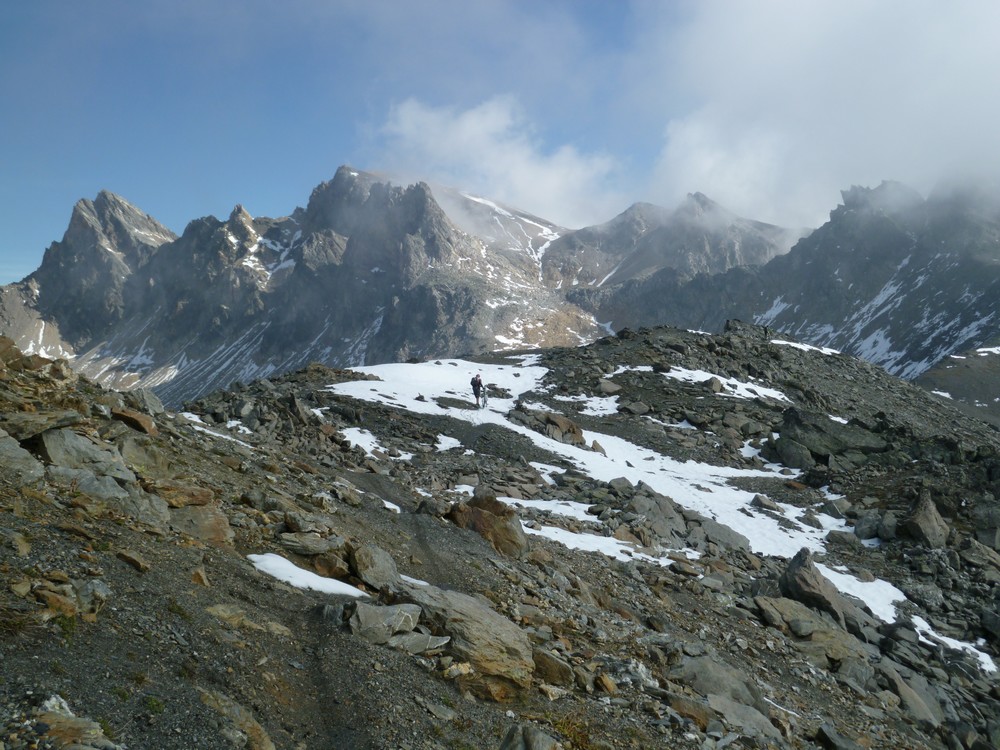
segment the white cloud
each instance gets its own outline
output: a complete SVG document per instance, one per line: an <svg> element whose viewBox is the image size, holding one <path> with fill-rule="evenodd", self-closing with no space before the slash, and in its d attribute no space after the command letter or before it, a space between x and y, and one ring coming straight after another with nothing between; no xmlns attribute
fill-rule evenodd
<svg viewBox="0 0 1000 750"><path fill-rule="evenodd" d="M854 184L876 185L883 179L898 179L926 192L939 180L964 174L1000 171L999 100L989 94L1000 85L1000 47L994 39L1000 24L1000 5L990 2L862 2L806 3L780 0L759 3L701 2L691 7L694 14L680 24L648 7L650 35L659 35L659 47L640 39L633 51L632 68L653 68L661 90L688 103L685 112L674 112L665 97L659 104L666 119L663 147L652 177L652 198L669 203L690 190L701 190L728 207L751 217L786 223L820 224L839 199L839 190Z"/></svg>
<svg viewBox="0 0 1000 750"><path fill-rule="evenodd" d="M487 19L465 18L478 45L494 51L489 68L475 55L464 55L465 63L421 68L422 81L449 81L446 88L413 87L411 97L394 107L381 135L389 140L378 166L472 190L570 226L606 220L638 199L673 207L688 192L700 191L744 216L791 226L819 226L840 200L840 191L856 184L875 186L885 179L899 180L926 194L938 181L975 173L1000 174L1000 100L990 94L1000 88L1000 47L993 38L1000 25L1000 3L970 0L944 4L927 0L809 2L772 0L748 3L708 0L687 4L636 1L620 7L620 23L602 37L598 20L584 12L546 15L531 24L508 5ZM506 45L499 42L515 28L535 29L530 44ZM555 40L557 54L539 54L545 38ZM484 91L483 99L469 103L469 91Z"/></svg>
<svg viewBox="0 0 1000 750"><path fill-rule="evenodd" d="M565 144L549 148L543 143L513 97L497 96L471 108L433 107L411 98L393 108L383 130L388 142L382 158L387 170L410 172L421 177L471 191L532 212L567 227L576 227L610 218L624 208L626 199L612 187L618 165L615 159L606 154L589 154Z"/></svg>

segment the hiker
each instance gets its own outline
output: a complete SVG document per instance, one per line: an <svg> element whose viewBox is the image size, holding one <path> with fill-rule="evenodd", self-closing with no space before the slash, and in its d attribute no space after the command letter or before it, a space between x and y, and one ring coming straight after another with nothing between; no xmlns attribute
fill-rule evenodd
<svg viewBox="0 0 1000 750"><path fill-rule="evenodd" d="M477 373L472 379L471 383L476 402L476 407L480 409L480 399L483 386L481 375Z"/></svg>

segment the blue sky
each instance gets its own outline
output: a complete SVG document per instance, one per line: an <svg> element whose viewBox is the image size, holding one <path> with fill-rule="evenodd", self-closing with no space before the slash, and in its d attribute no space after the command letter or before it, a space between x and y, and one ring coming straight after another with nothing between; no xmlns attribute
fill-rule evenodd
<svg viewBox="0 0 1000 750"><path fill-rule="evenodd" d="M672 206L688 192L701 191L743 216L788 225L819 225L839 199L839 189L897 178L926 193L937 180L971 172L996 177L1000 166L1000 3L973 0L795 1L513 0L326 0L92 0L86 3L37 0L2 4L0 21L0 284L18 280L37 268L45 248L64 233L74 202L108 188L180 233L189 220L210 214L223 217L239 202L255 215L286 216L342 164L458 186L572 227L608 220L637 199Z"/></svg>

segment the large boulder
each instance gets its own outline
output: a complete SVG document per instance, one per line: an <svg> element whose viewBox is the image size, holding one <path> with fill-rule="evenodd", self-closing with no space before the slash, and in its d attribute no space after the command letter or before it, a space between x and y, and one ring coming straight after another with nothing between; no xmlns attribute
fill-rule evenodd
<svg viewBox="0 0 1000 750"><path fill-rule="evenodd" d="M925 488L921 492L918 500L903 523L903 530L913 539L931 548L941 548L945 546L951 529L941 516L935 504L931 498L929 490Z"/></svg>
<svg viewBox="0 0 1000 750"><path fill-rule="evenodd" d="M751 707L765 714L768 710L768 705L756 684L743 673L710 656L688 657L669 673L670 679L685 684L704 696L718 695L742 705Z"/></svg>
<svg viewBox="0 0 1000 750"><path fill-rule="evenodd" d="M282 547L292 553L308 557L331 554L341 557L346 554L347 542L344 538L336 535L326 537L314 532L287 532L279 534L279 542Z"/></svg>
<svg viewBox="0 0 1000 750"><path fill-rule="evenodd" d="M44 460L51 464L71 468L88 470L99 476L109 476L115 479L130 482L136 481L136 476L126 465L116 446L102 443L69 429L63 428L44 431L38 438L39 442L38 449Z"/></svg>
<svg viewBox="0 0 1000 750"><path fill-rule="evenodd" d="M410 603L387 606L377 606L363 602L358 602L349 622L352 633L376 645L387 644L394 635L413 631L416 627L421 614L420 606Z"/></svg>
<svg viewBox="0 0 1000 750"><path fill-rule="evenodd" d="M791 468L809 469L816 465L816 461L810 449L795 440L781 435L774 443L774 449L780 463Z"/></svg>
<svg viewBox="0 0 1000 750"><path fill-rule="evenodd" d="M4 431L0 429L0 463L8 477L15 479L17 483L23 485L32 483L44 477L44 468L40 462Z"/></svg>
<svg viewBox="0 0 1000 750"><path fill-rule="evenodd" d="M857 424L844 424L825 415L791 407L784 411L782 423L778 429L780 436L775 447L777 451L788 464L800 468L810 468L810 459L828 466L838 457L849 456L852 461L863 461L868 454L884 452L888 446L884 439Z"/></svg>
<svg viewBox="0 0 1000 750"><path fill-rule="evenodd" d="M841 628L828 613L817 611L800 602L788 598L759 596L753 599L765 623L791 636L791 642L809 662L824 669L831 669L849 662L867 662L870 655L869 648L855 637Z"/></svg>
<svg viewBox="0 0 1000 750"><path fill-rule="evenodd" d="M513 697L512 687L529 685L534 668L532 646L525 632L508 619L492 609L485 600L472 597L459 592L442 590L434 586L403 584L399 596L421 606L425 622L434 632L451 636L450 650L457 658L470 662L481 678L475 686L485 688L483 692L488 698L501 699Z"/></svg>
<svg viewBox="0 0 1000 750"><path fill-rule="evenodd" d="M521 557L528 548L528 541L518 516L514 509L498 500L492 492L477 488L476 495L468 502L455 504L445 516L461 528L472 529L485 538L498 552L514 557Z"/></svg>
<svg viewBox="0 0 1000 750"><path fill-rule="evenodd" d="M811 551L803 547L789 563L779 580L780 591L784 596L831 615L841 628L846 628L846 614L856 607L845 599L831 582L823 576L814 563Z"/></svg>
<svg viewBox="0 0 1000 750"><path fill-rule="evenodd" d="M520 403L509 415L509 418L549 437L560 442L580 447L587 447L582 428L572 420L559 413L530 410Z"/></svg>
<svg viewBox="0 0 1000 750"><path fill-rule="evenodd" d="M933 727L939 726L945 717L940 704L932 693L930 688L920 676L893 663L888 659L883 659L875 667L888 683L893 692L899 696L902 711L913 723L920 723Z"/></svg>
<svg viewBox="0 0 1000 750"><path fill-rule="evenodd" d="M547 411L543 416L544 430L546 435L562 443L579 446L585 446L586 442L581 427L573 421L562 415Z"/></svg>
<svg viewBox="0 0 1000 750"><path fill-rule="evenodd" d="M357 577L367 585L375 589L392 588L401 580L394 560L388 552L374 545L364 545L353 550L350 554L350 562L352 570Z"/></svg>
<svg viewBox="0 0 1000 750"><path fill-rule="evenodd" d="M986 493L985 497L974 505L971 512L978 541L995 550L1000 550L1000 505L991 493Z"/></svg>
<svg viewBox="0 0 1000 750"><path fill-rule="evenodd" d="M12 412L0 414L0 426L12 437L16 440L22 442L49 430L67 427L76 424L82 420L82 415L76 410L43 410L34 411Z"/></svg>

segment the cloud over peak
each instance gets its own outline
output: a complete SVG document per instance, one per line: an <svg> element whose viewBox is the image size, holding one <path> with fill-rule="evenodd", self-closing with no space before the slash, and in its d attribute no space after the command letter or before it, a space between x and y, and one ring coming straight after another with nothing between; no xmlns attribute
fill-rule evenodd
<svg viewBox="0 0 1000 750"><path fill-rule="evenodd" d="M568 143L548 148L513 96L496 96L470 108L434 107L411 98L393 107L383 130L387 145L382 156L383 166L393 171L409 173L480 194L532 212L566 227L577 227L609 218L622 209L625 196L612 187L618 167L616 160L608 154L586 154Z"/></svg>

